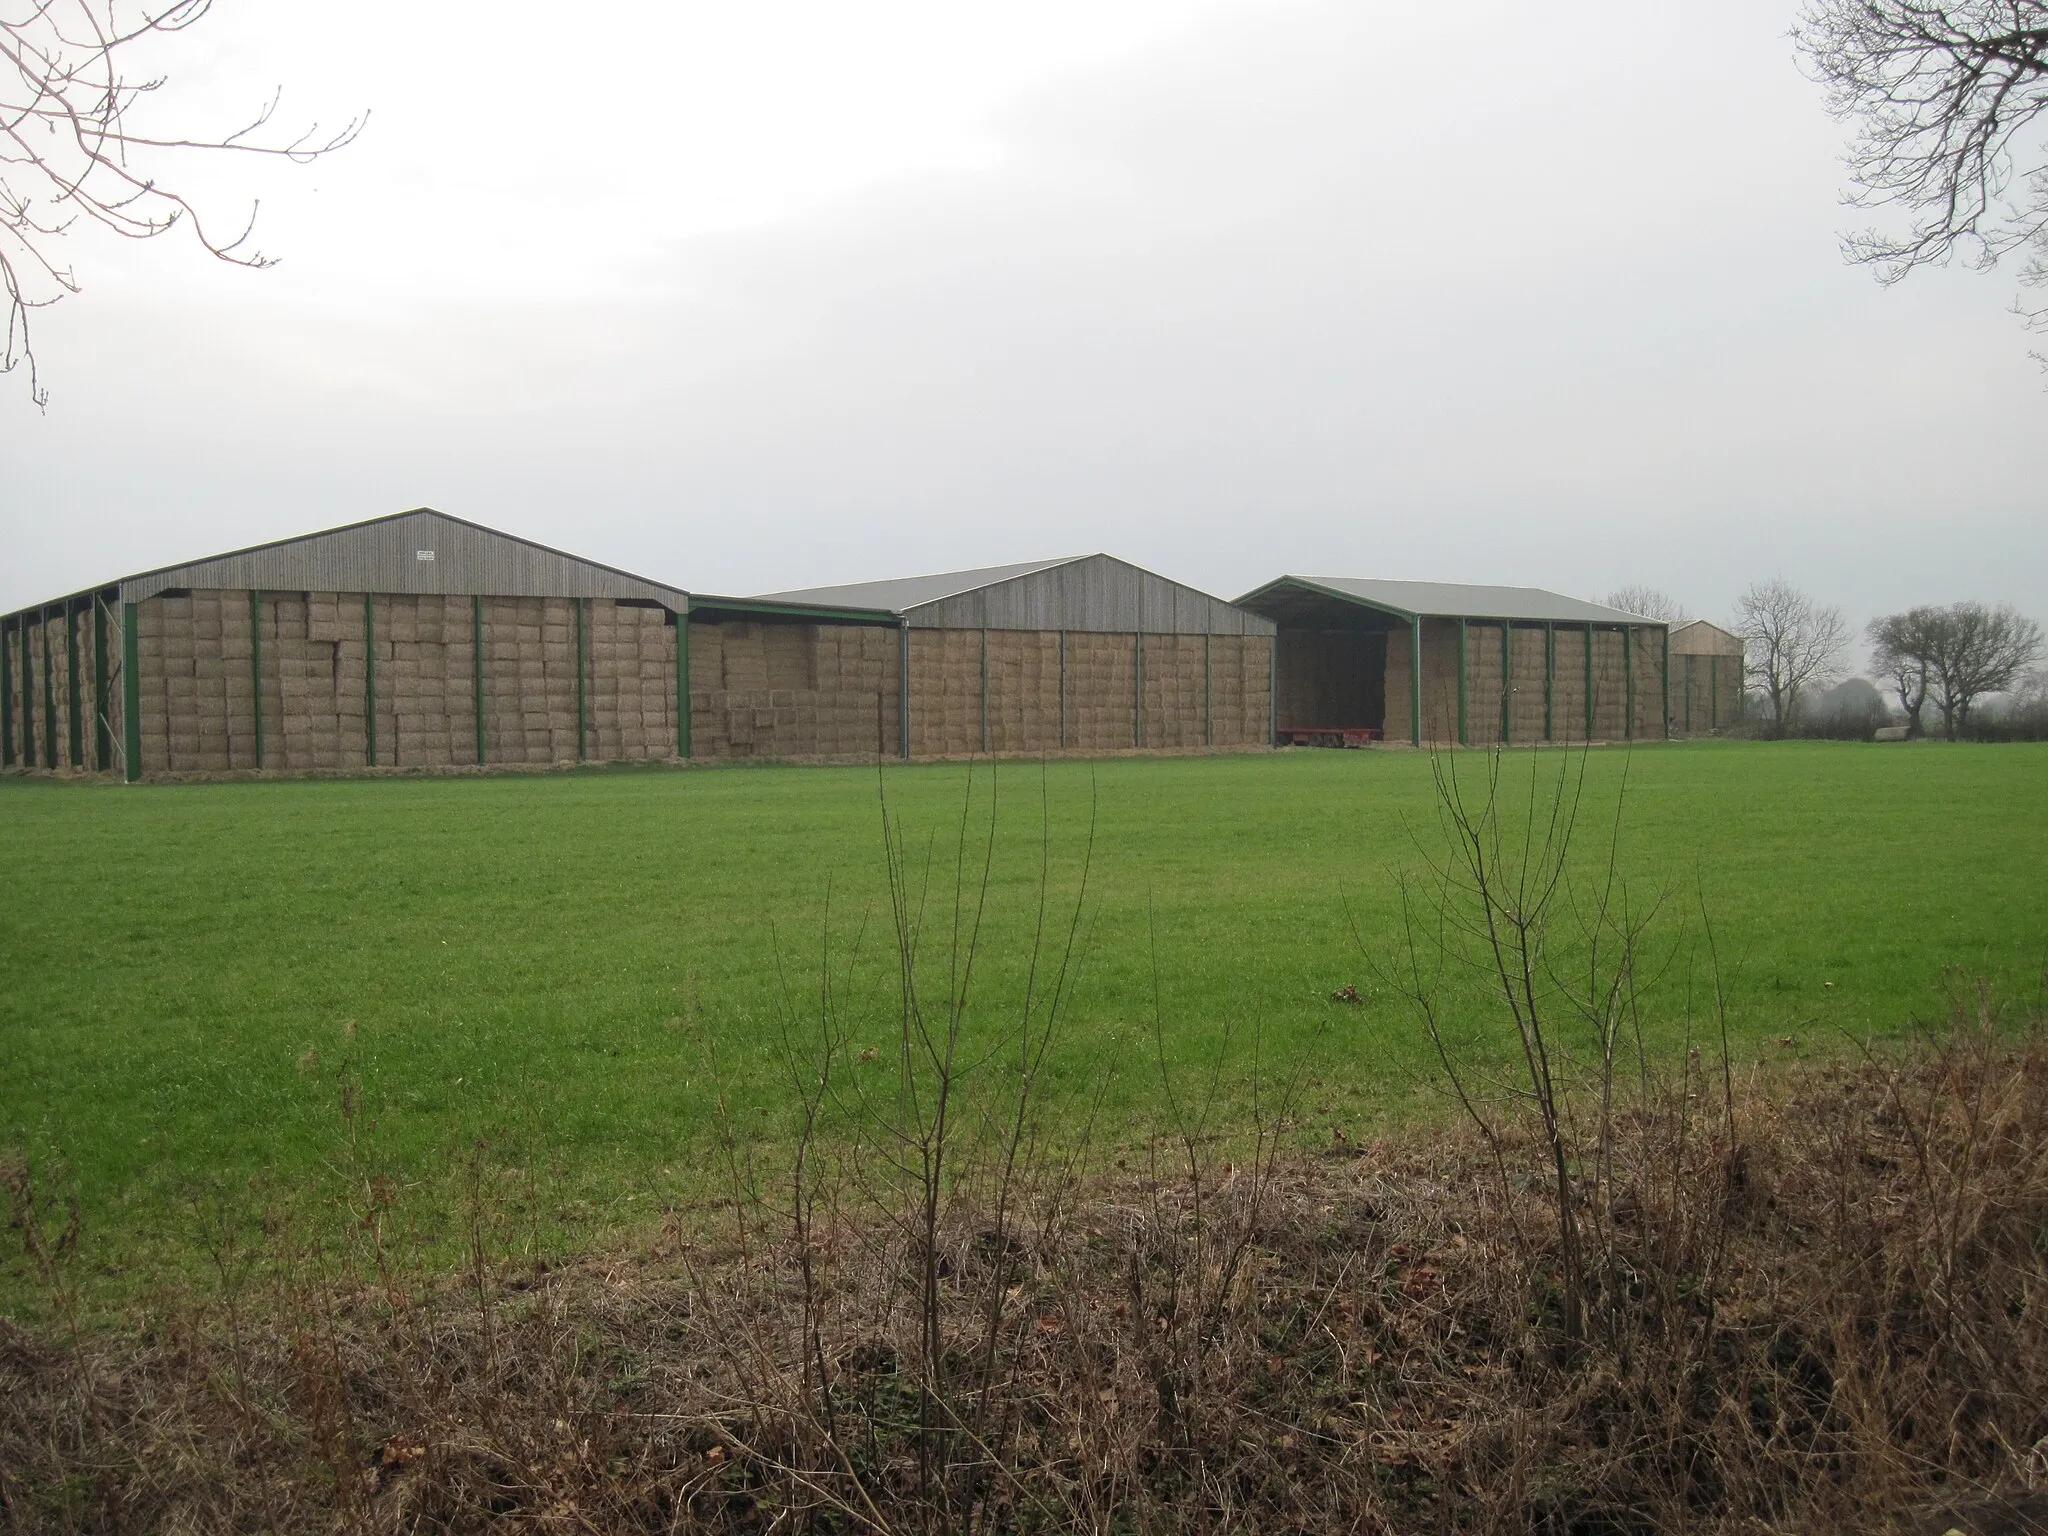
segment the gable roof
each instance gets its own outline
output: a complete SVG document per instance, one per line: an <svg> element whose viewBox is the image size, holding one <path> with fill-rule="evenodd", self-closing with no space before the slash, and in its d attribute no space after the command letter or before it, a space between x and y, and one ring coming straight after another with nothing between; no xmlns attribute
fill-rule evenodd
<svg viewBox="0 0 2048 1536"><path fill-rule="evenodd" d="M58 601L70 601L118 587L121 601L137 603L169 590L192 588L345 591L410 594L624 598L655 602L675 612L686 612L690 598L685 590L425 507L421 507L132 574Z"/></svg>
<svg viewBox="0 0 2048 1536"><path fill-rule="evenodd" d="M1048 560L841 585L759 594L755 601L816 606L877 610L902 615L914 608L1071 563L1087 557L1073 556Z"/></svg>
<svg viewBox="0 0 2048 1536"><path fill-rule="evenodd" d="M1238 604L1263 613L1279 606L1286 593L1316 595L1356 603L1400 618L1443 617L1543 622L1656 625L1657 621L1614 608L1531 587L1286 575L1270 581L1237 600Z"/></svg>
<svg viewBox="0 0 2048 1536"><path fill-rule="evenodd" d="M1271 634L1271 622L1198 590L1103 553L874 582L776 593L757 600L765 603L831 605L893 613L908 627L1165 634Z"/></svg>

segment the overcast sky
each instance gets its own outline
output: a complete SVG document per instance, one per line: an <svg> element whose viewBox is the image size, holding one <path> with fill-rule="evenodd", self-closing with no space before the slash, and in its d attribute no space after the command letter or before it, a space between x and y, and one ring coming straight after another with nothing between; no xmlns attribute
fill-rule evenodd
<svg viewBox="0 0 2048 1536"><path fill-rule="evenodd" d="M37 319L49 410L35 412L20 374L0 381L0 611L156 565L425 503L701 592L748 593L1104 549L1228 597L1282 572L1531 584L1586 596L1641 580L1718 619L1749 581L1780 574L1863 619L1916 601L2009 600L2048 620L2048 542L2040 536L2048 383L2014 317L2012 274L1924 273L1889 291L1839 259L1842 138L1786 40L1794 0L1028 0L788 0L617 5L592 29L552 4L361 0L340 9L219 0L211 18L163 47L158 123L226 130L281 82L285 123L374 113L359 142L315 167L190 162L182 177L228 215L260 193L259 244L283 264L254 274L209 262L187 242L71 242L84 292Z"/></svg>

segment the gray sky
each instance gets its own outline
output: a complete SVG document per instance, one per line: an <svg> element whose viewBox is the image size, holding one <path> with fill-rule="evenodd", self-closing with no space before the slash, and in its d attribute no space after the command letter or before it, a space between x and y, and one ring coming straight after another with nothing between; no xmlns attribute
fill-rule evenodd
<svg viewBox="0 0 2048 1536"><path fill-rule="evenodd" d="M212 265L184 242L71 242L85 292L38 317L49 412L36 414L17 375L0 385L0 611L154 565L425 503L700 591L746 593L1104 549L1229 597L1281 572L1536 584L1583 596L1642 580L1717 618L1749 580L1780 574L1863 619L1912 601L2007 600L2048 619L2040 488L2048 393L2011 306L2014 277L1927 272L1888 292L1839 260L1842 133L1793 63L1790 0L1469 0L875 0L621 5L596 36L537 4L474 5L365 0L344 12L220 0L213 17L165 48L164 117L226 128L282 80L285 122L375 112L360 142L314 168L192 162L186 177L228 209L260 192L259 243L284 264L258 274Z"/></svg>

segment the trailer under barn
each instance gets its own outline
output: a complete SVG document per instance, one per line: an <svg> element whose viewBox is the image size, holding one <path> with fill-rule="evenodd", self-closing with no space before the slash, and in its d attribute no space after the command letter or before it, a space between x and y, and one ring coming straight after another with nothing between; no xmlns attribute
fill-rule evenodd
<svg viewBox="0 0 2048 1536"><path fill-rule="evenodd" d="M1267 747L1271 743L1274 627L1267 619L1107 555L1098 555L772 594L761 600L780 606L891 615L896 623L898 701L893 717L898 754L908 759L998 753ZM819 662L847 641L816 625Z"/></svg>
<svg viewBox="0 0 2048 1536"><path fill-rule="evenodd" d="M1276 735L1281 742L1335 743L1374 739L1466 745L1626 739L1667 735L1668 652L1666 626L1638 615L1532 588L1283 575L1238 599L1236 605L1267 617L1277 626Z"/></svg>

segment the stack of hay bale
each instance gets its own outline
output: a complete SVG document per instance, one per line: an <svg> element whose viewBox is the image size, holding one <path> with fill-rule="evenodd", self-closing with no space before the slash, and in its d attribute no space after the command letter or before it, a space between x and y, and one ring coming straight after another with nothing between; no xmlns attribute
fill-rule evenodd
<svg viewBox="0 0 2048 1536"><path fill-rule="evenodd" d="M832 756L895 755L900 745L898 668L900 664L899 637L894 629L876 626L814 626L817 661L818 752Z"/></svg>
<svg viewBox="0 0 2048 1536"><path fill-rule="evenodd" d="M1143 637L1140 725L1141 745L1152 750L1206 746L1207 720L1205 677L1207 635L1150 634Z"/></svg>
<svg viewBox="0 0 2048 1536"><path fill-rule="evenodd" d="M1123 750L1137 746L1135 637L1128 634L1076 632L1068 634L1067 683L1068 747L1082 751Z"/></svg>
<svg viewBox="0 0 2048 1536"><path fill-rule="evenodd" d="M589 755L600 760L641 760L674 756L679 751L674 680L676 627L662 608L652 604L599 600L591 602L589 644L591 732Z"/></svg>
<svg viewBox="0 0 2048 1536"><path fill-rule="evenodd" d="M865 757L898 751L898 642L896 630L886 627L740 621L699 621L690 627L690 681L693 757ZM978 698L978 648L975 675Z"/></svg>
<svg viewBox="0 0 2048 1536"><path fill-rule="evenodd" d="M968 755L982 751L982 631L966 629L915 629L910 632L911 748L913 756L926 757Z"/></svg>
<svg viewBox="0 0 2048 1536"><path fill-rule="evenodd" d="M1028 752L1058 749L1062 733L1062 674L1061 637L1056 633L1040 631L988 630L988 746L992 752Z"/></svg>
<svg viewBox="0 0 2048 1536"><path fill-rule="evenodd" d="M1518 743L1540 742L1561 728L1562 724L1556 717L1550 686L1547 632L1539 626L1517 626L1511 630L1511 668L1509 682L1511 740Z"/></svg>

